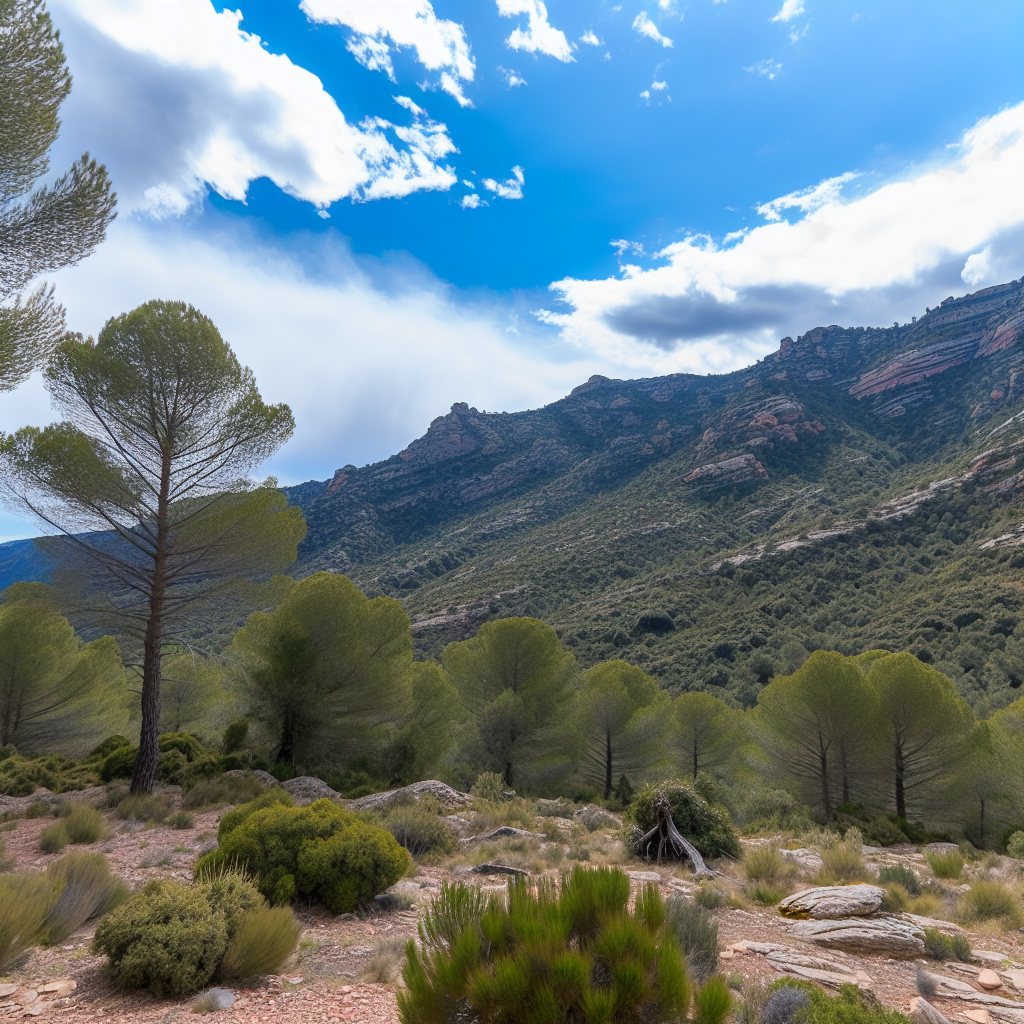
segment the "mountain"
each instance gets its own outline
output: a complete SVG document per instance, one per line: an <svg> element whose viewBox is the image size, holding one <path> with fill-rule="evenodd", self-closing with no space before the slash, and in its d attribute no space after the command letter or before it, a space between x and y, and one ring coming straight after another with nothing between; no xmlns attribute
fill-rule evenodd
<svg viewBox="0 0 1024 1024"><path fill-rule="evenodd" d="M309 528L294 575L326 569L349 574L367 593L397 596L410 614L420 655L438 655L446 642L471 635L487 617L530 614L552 622L583 665L620 656L661 678L669 690L704 688L746 705L772 673L792 669L811 648L912 650L947 673L979 710L999 707L1020 694L1024 668L1024 280L942 302L908 324L884 328L816 327L749 368L725 375L680 374L630 382L595 376L561 400L536 411L494 414L457 404L403 451L374 466L340 468L330 480L286 488L289 500L302 506ZM196 626L209 642L227 639L234 621Z"/></svg>

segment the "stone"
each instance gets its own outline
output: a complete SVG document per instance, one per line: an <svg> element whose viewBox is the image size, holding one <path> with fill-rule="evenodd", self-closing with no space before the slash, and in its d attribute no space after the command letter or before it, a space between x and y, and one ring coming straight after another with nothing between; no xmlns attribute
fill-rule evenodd
<svg viewBox="0 0 1024 1024"><path fill-rule="evenodd" d="M0 985L0 1000L8 997L18 990L19 986L17 984L5 983Z"/></svg>
<svg viewBox="0 0 1024 1024"><path fill-rule="evenodd" d="M333 799L340 799L340 795L322 780L312 776L301 776L296 778L282 782L281 786L292 795L296 804L302 806L312 803L322 798Z"/></svg>
<svg viewBox="0 0 1024 1024"><path fill-rule="evenodd" d="M236 999L235 993L228 989L215 987L206 991L204 995L210 999L217 1010L226 1009L231 1008Z"/></svg>
<svg viewBox="0 0 1024 1024"><path fill-rule="evenodd" d="M39 986L37 990L40 994L52 994L59 998L65 997L77 989L77 982L71 979L61 979L61 980Z"/></svg>
<svg viewBox="0 0 1024 1024"><path fill-rule="evenodd" d="M952 922L944 920L929 918L907 913L902 915L906 919L918 927L922 934L925 929L937 929L941 934L951 935L964 934L964 929L958 925Z"/></svg>
<svg viewBox="0 0 1024 1024"><path fill-rule="evenodd" d="M977 979L978 983L983 989L991 991L1002 987L1002 981L998 974L990 968L983 968L979 971Z"/></svg>
<svg viewBox="0 0 1024 1024"><path fill-rule="evenodd" d="M1024 969L1018 969L1014 968L1005 970L1003 974L1007 976L1009 982L1017 991L1024 992Z"/></svg>
<svg viewBox="0 0 1024 1024"><path fill-rule="evenodd" d="M1005 954L996 951L984 950L973 950L971 955L973 959L989 965L1001 965L1007 958Z"/></svg>
<svg viewBox="0 0 1024 1024"><path fill-rule="evenodd" d="M486 862L475 866L471 869L471 873L488 875L495 874L503 874L512 876L529 877L529 872L523 869L490 862Z"/></svg>
<svg viewBox="0 0 1024 1024"><path fill-rule="evenodd" d="M910 1018L917 1024L949 1024L949 1020L923 997L919 996L912 999L910 1005Z"/></svg>
<svg viewBox="0 0 1024 1024"><path fill-rule="evenodd" d="M620 829L622 825L622 819L598 806L586 806L575 812L575 818L582 822L589 832L605 829Z"/></svg>
<svg viewBox="0 0 1024 1024"><path fill-rule="evenodd" d="M390 892L384 892L373 897L373 905L375 909L386 911L392 911L400 909L404 903L397 894Z"/></svg>
<svg viewBox="0 0 1024 1024"><path fill-rule="evenodd" d="M925 947L917 926L897 915L881 915L877 917L842 919L805 920L792 924L790 934L797 938L825 947L859 953L876 953L899 959L909 959L921 957L925 954Z"/></svg>
<svg viewBox="0 0 1024 1024"><path fill-rule="evenodd" d="M470 806L473 799L469 794L461 792L437 780L424 780L405 787L362 797L351 802L350 808L354 810L379 810L398 797L400 799L408 797L418 801L421 796L428 795L434 797L447 811L460 810Z"/></svg>
<svg viewBox="0 0 1024 1024"><path fill-rule="evenodd" d="M804 848L800 848L794 850L780 849L779 853L786 859L794 862L804 869L810 872L817 872L823 868L823 862L821 857L817 852Z"/></svg>
<svg viewBox="0 0 1024 1024"><path fill-rule="evenodd" d="M20 988L13 996L13 1001L25 1006L35 1001L38 996L38 990L32 989Z"/></svg>
<svg viewBox="0 0 1024 1024"><path fill-rule="evenodd" d="M958 852L960 848L957 844L946 842L929 843L922 848L924 852L941 853L945 853Z"/></svg>
<svg viewBox="0 0 1024 1024"><path fill-rule="evenodd" d="M536 838L543 839L547 837L543 834L509 826L502 826L485 834L461 839L460 842L466 844L477 842L490 841L503 838Z"/></svg>
<svg viewBox="0 0 1024 1024"><path fill-rule="evenodd" d="M988 1010L982 1009L969 1009L961 1012L963 1016L976 1024L991 1024L992 1017Z"/></svg>
<svg viewBox="0 0 1024 1024"><path fill-rule="evenodd" d="M778 905L781 915L793 919L827 920L866 916L876 913L881 907L885 891L880 887L861 883L856 885L816 887L796 893L785 898Z"/></svg>
<svg viewBox="0 0 1024 1024"><path fill-rule="evenodd" d="M30 1005L25 1007L22 1012L22 1016L30 1016L34 1017L39 1016L46 1010L51 1009L53 1004L42 1000L36 1000Z"/></svg>
<svg viewBox="0 0 1024 1024"><path fill-rule="evenodd" d="M656 872L636 870L626 872L628 876L631 880L643 883L651 883L660 884L662 880L661 876Z"/></svg>

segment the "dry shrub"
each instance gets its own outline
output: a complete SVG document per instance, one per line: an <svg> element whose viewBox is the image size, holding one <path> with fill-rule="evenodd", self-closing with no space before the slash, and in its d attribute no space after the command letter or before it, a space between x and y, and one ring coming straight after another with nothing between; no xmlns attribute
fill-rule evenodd
<svg viewBox="0 0 1024 1024"><path fill-rule="evenodd" d="M198 810L228 805L237 805L251 802L267 788L255 775L245 774L232 776L224 775L211 779L201 779L185 793L182 799L182 808Z"/></svg>
<svg viewBox="0 0 1024 1024"><path fill-rule="evenodd" d="M21 960L31 945L38 941L43 928L47 913L54 900L54 890L52 881L45 873L31 872L22 872L0 877L0 974L8 974Z"/></svg>
<svg viewBox="0 0 1024 1024"><path fill-rule="evenodd" d="M395 982L401 973L406 944L405 939L396 936L383 939L377 943L360 974L360 979L367 982L389 985Z"/></svg>
<svg viewBox="0 0 1024 1024"><path fill-rule="evenodd" d="M227 950L220 968L221 979L245 978L278 973L295 950L301 931L301 927L288 907L262 908L252 911L243 918Z"/></svg>
<svg viewBox="0 0 1024 1024"><path fill-rule="evenodd" d="M168 816L165 820L165 824L175 829L182 830L188 830L195 828L195 821L193 815L187 811L183 810L179 810Z"/></svg>
<svg viewBox="0 0 1024 1024"><path fill-rule="evenodd" d="M98 810L85 804L77 803L71 805L68 813L63 822L69 843L86 845L98 842L106 836L106 827L102 816Z"/></svg>
<svg viewBox="0 0 1024 1024"><path fill-rule="evenodd" d="M171 802L166 796L135 794L124 798L117 806L117 815L123 820L162 823L171 813Z"/></svg>
<svg viewBox="0 0 1024 1024"><path fill-rule="evenodd" d="M937 878L952 879L960 879L965 860L959 851L947 851L943 852L929 851L925 856L932 871Z"/></svg>
<svg viewBox="0 0 1024 1024"><path fill-rule="evenodd" d="M771 845L759 845L747 851L743 861L744 870L748 881L756 883L764 883L776 887L791 874L791 867L780 852L777 846Z"/></svg>
<svg viewBox="0 0 1024 1024"><path fill-rule="evenodd" d="M1024 922L1024 913L1019 896L1009 886L997 881L981 881L974 882L969 892L964 895L958 907L959 916L968 923L991 921L999 921L1003 928L1008 930L1019 928Z"/></svg>
<svg viewBox="0 0 1024 1024"><path fill-rule="evenodd" d="M57 821L43 828L39 838L39 849L45 853L59 853L70 841L63 821Z"/></svg>
<svg viewBox="0 0 1024 1024"><path fill-rule="evenodd" d="M520 797L516 797L509 800L500 802L478 799L474 801L472 822L474 830L478 833L484 833L505 825L533 831L536 826L536 816L534 804Z"/></svg>
<svg viewBox="0 0 1024 1024"><path fill-rule="evenodd" d="M846 884L864 880L869 876L863 858L860 843L852 844L845 842L828 849L823 849L820 854L823 864L819 879L823 884Z"/></svg>
<svg viewBox="0 0 1024 1024"><path fill-rule="evenodd" d="M698 981L706 981L717 969L719 956L718 939L718 923L706 910L695 902L674 895L665 903L667 925L674 934L685 959L690 972Z"/></svg>
<svg viewBox="0 0 1024 1024"><path fill-rule="evenodd" d="M764 883L758 883L753 889L750 894L751 901L759 905L769 907L777 905L787 894L786 890Z"/></svg>
<svg viewBox="0 0 1024 1024"><path fill-rule="evenodd" d="M46 916L44 927L45 940L50 945L61 942L88 921L106 914L127 900L129 893L124 883L111 874L107 860L102 853L89 853L75 851L48 866L47 872L58 895Z"/></svg>

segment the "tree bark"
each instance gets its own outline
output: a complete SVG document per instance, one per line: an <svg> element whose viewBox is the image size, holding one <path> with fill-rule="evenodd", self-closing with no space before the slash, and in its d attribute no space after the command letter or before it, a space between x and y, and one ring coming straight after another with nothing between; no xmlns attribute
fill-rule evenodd
<svg viewBox="0 0 1024 1024"><path fill-rule="evenodd" d="M611 734L609 730L606 730L606 755L605 776L604 799L609 799L612 788L612 778L613 772Z"/></svg>
<svg viewBox="0 0 1024 1024"><path fill-rule="evenodd" d="M714 874L706 865L699 851L681 835L674 823L668 799L660 796L655 803L656 824L652 829L638 838L633 843L634 849L639 855L650 858L653 850L659 864L664 856L673 856L681 859L685 855L691 862L696 877L707 876Z"/></svg>
<svg viewBox="0 0 1024 1024"><path fill-rule="evenodd" d="M906 809L904 783L905 766L901 744L897 741L894 747L895 800L897 818L906 819Z"/></svg>
<svg viewBox="0 0 1024 1024"><path fill-rule="evenodd" d="M832 816L832 810L828 770L828 747L819 740L819 765L821 785L821 791L823 804L826 820L830 820Z"/></svg>

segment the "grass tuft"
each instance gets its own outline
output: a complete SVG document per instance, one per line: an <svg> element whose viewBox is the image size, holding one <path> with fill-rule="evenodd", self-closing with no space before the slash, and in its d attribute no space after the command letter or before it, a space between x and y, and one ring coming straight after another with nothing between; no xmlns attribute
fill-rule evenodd
<svg viewBox="0 0 1024 1024"><path fill-rule="evenodd" d="M70 842L64 820L59 820L47 826L41 831L39 839L39 849L45 853L60 853Z"/></svg>
<svg viewBox="0 0 1024 1024"><path fill-rule="evenodd" d="M723 1024L731 1012L733 999L726 982L720 975L708 979L695 994L693 1012L691 1016L692 1024Z"/></svg>
<svg viewBox="0 0 1024 1024"><path fill-rule="evenodd" d="M175 829L182 830L188 830L195 828L195 821L193 815L187 811L180 810L173 813L166 818L164 823Z"/></svg>
<svg viewBox="0 0 1024 1024"><path fill-rule="evenodd" d="M763 883L758 883L754 888L750 894L751 901L762 906L769 907L777 905L786 895L786 890Z"/></svg>
<svg viewBox="0 0 1024 1024"><path fill-rule="evenodd" d="M678 896L673 896L665 903L667 924L674 934L692 975L699 981L704 981L713 975L718 965L719 954L718 945L718 923L706 910L695 902Z"/></svg>
<svg viewBox="0 0 1024 1024"><path fill-rule="evenodd" d="M884 887L892 884L899 885L909 896L919 896L921 892L920 882L913 870L902 864L883 866L879 871L879 884Z"/></svg>
<svg viewBox="0 0 1024 1024"><path fill-rule="evenodd" d="M220 976L225 979L246 978L278 973L294 951L302 929L289 907L264 907L251 912L244 917L228 947L220 968Z"/></svg>
<svg viewBox="0 0 1024 1024"><path fill-rule="evenodd" d="M954 960L968 963L972 957L972 951L967 937L963 934L947 935L934 928L925 929L924 938L925 946L929 956L939 961Z"/></svg>
<svg viewBox="0 0 1024 1024"><path fill-rule="evenodd" d="M823 866L821 873L821 880L828 883L846 884L866 879L868 875L859 843L855 846L846 842L821 851Z"/></svg>
<svg viewBox="0 0 1024 1024"><path fill-rule="evenodd" d="M777 847L773 845L761 845L748 850L743 861L744 870L748 881L778 887L782 881L790 872L789 866Z"/></svg>
<svg viewBox="0 0 1024 1024"><path fill-rule="evenodd" d="M1008 886L1000 882L980 880L974 883L961 900L958 908L960 916L967 922L972 923L996 920L1007 930L1019 928L1024 924L1024 914L1019 896Z"/></svg>
<svg viewBox="0 0 1024 1024"><path fill-rule="evenodd" d="M0 975L6 975L21 962L30 947L38 940L43 929L47 913L54 900L54 889L52 879L40 872L24 872L0 877Z"/></svg>
<svg viewBox="0 0 1024 1024"><path fill-rule="evenodd" d="M945 852L929 851L925 856L930 868L936 877L946 879L954 879L958 880L961 876L965 860L959 851L949 851Z"/></svg>
<svg viewBox="0 0 1024 1024"><path fill-rule="evenodd" d="M171 802L166 796L136 794L127 796L117 805L117 814L121 819L132 821L163 823L171 812Z"/></svg>
<svg viewBox="0 0 1024 1024"><path fill-rule="evenodd" d="M102 853L75 851L48 866L47 875L52 880L57 897L47 913L43 930L46 943L52 945L63 941L89 920L102 916L126 901L129 894L126 885L111 873L108 862Z"/></svg>
<svg viewBox="0 0 1024 1024"><path fill-rule="evenodd" d="M102 840L106 835L106 826L103 818L99 811L85 804L77 803L71 805L69 812L63 820L69 843L73 844L88 845Z"/></svg>
<svg viewBox="0 0 1024 1024"><path fill-rule="evenodd" d="M400 976L405 953L406 940L399 937L389 937L378 942L360 973L360 979L367 982L389 985L393 984Z"/></svg>

